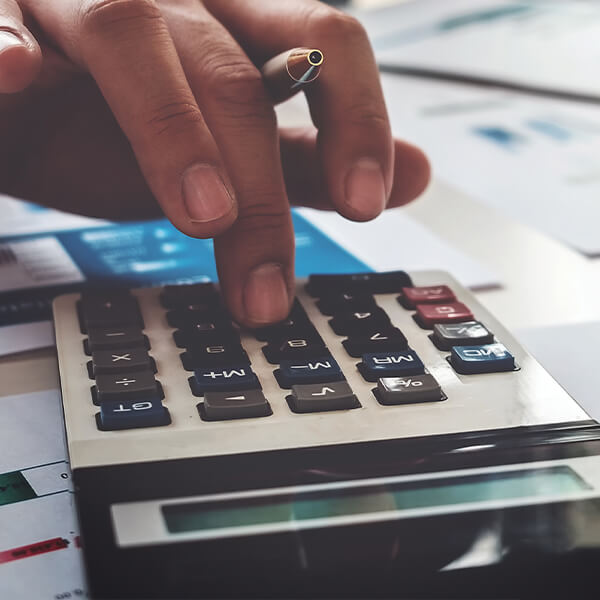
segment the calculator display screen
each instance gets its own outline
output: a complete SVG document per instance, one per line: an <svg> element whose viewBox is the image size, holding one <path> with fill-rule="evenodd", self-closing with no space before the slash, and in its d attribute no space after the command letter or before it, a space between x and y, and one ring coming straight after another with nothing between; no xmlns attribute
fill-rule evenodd
<svg viewBox="0 0 600 600"><path fill-rule="evenodd" d="M261 491L227 498L163 505L161 508L169 533L200 532L251 527L256 532L295 523L299 524L320 526L349 520L360 521L369 515L382 517L383 513L396 514L404 511L456 505L528 498L548 498L592 489L568 466L509 471L422 480L368 483L357 481L312 486L310 490Z"/></svg>

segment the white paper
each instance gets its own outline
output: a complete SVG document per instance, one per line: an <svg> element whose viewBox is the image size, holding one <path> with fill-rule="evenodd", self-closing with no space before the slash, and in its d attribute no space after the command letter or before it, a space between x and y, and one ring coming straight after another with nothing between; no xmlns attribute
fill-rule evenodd
<svg viewBox="0 0 600 600"><path fill-rule="evenodd" d="M78 540L78 527L75 514L63 430L62 412L58 389L0 398L0 422L2 426L2 436L0 442L0 482L7 473L20 472L33 490L36 497L3 504L3 490L0 486L0 599L5 600L55 600L59 598L86 598L82 563ZM59 539L60 543L54 551L12 559L12 550L28 546L41 547L41 543Z"/></svg>
<svg viewBox="0 0 600 600"><path fill-rule="evenodd" d="M110 223L100 219L89 218L43 207L0 194L0 237L39 233L44 232L53 232L101 226Z"/></svg>
<svg viewBox="0 0 600 600"><path fill-rule="evenodd" d="M9 242L0 243L0 293L9 291L81 282L85 280L84 275L63 247L57 238L53 236L47 236L28 240L17 240Z"/></svg>
<svg viewBox="0 0 600 600"><path fill-rule="evenodd" d="M379 64L407 67L424 71L453 74L480 79L504 82L537 89L600 97L600 79L596 76L600 61L600 8L593 2L570 1L484 0L419 0L362 15L376 52Z"/></svg>
<svg viewBox="0 0 600 600"><path fill-rule="evenodd" d="M43 348L55 346L54 328L51 321L39 321L37 322L27 323L11 325L0 327L0 356L19 353L39 348Z"/></svg>
<svg viewBox="0 0 600 600"><path fill-rule="evenodd" d="M516 332L518 339L537 359L544 367L586 411L593 419L600 420L600 369L598 369L598 345L600 338L600 321L535 328L523 329Z"/></svg>
<svg viewBox="0 0 600 600"><path fill-rule="evenodd" d="M488 287L499 283L498 276L485 266L434 235L431 231L405 214L401 208L388 210L373 221L362 223L348 221L336 213L309 209L300 209L301 214L335 241L375 270L380 271L401 269L410 271L421 270L440 270L449 271L464 287Z"/></svg>
<svg viewBox="0 0 600 600"><path fill-rule="evenodd" d="M515 220L540 230L588 255L600 255L600 107L571 102L532 97L505 91L401 76L385 75L383 83L394 134L421 146L429 156L434 174L471 196L506 214Z"/></svg>

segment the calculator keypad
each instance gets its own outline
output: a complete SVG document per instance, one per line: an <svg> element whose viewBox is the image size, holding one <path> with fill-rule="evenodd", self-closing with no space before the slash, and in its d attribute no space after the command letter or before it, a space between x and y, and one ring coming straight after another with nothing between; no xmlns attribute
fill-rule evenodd
<svg viewBox="0 0 600 600"><path fill-rule="evenodd" d="M285 395L288 410L297 414L343 411L370 407L353 390L347 362L342 370L336 351L356 359L351 379L377 384L369 387L372 406L384 407L447 400L444 391L423 360L411 346L412 341L377 301L389 293L397 310L406 310L422 328L433 330L421 335L440 352L444 352L456 376L516 370L514 357L474 315L447 284L413 287L409 277L402 272L310 277L307 289L316 299L310 301L329 323L323 337L301 302L296 300L286 320L251 332L264 356L260 367L253 363L243 340L248 339L231 320L214 284L164 287L159 296L162 324L172 338L171 347L180 348L181 376L188 378L190 395L201 400L196 405L199 420L207 422L266 417L274 413L262 378L273 378ZM84 294L78 304L79 325L85 334L84 349L92 359L87 363L92 402L101 408L96 417L97 427L103 431L171 425L169 402L160 383L160 362L155 362L137 297L126 292ZM389 311L389 300L383 302Z"/></svg>

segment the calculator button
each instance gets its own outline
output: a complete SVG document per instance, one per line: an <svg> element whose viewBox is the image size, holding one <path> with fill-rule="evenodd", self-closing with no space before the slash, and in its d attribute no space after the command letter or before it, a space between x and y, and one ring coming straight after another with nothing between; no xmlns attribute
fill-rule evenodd
<svg viewBox="0 0 600 600"><path fill-rule="evenodd" d="M291 395L287 397L289 406L293 412L304 413L358 408L361 406L359 401L346 381L340 381L315 384L296 385L292 386Z"/></svg>
<svg viewBox="0 0 600 600"><path fill-rule="evenodd" d="M451 348L450 363L457 372L463 374L472 374L511 371L515 369L515 361L513 356L502 343L495 343L487 345L457 346Z"/></svg>
<svg viewBox="0 0 600 600"><path fill-rule="evenodd" d="M226 342L233 343L240 341L239 333L229 324L210 322L203 322L182 330L178 330L173 333L173 338L178 348L195 348L199 346L215 344Z"/></svg>
<svg viewBox="0 0 600 600"><path fill-rule="evenodd" d="M445 303L451 303L456 301L455 293L446 285L439 285L436 286L406 287L402 289L402 295L398 299L404 307L412 309L418 304Z"/></svg>
<svg viewBox="0 0 600 600"><path fill-rule="evenodd" d="M225 392L207 391L204 396L204 402L199 404L198 408L201 418L209 421L270 416L272 412L270 405L261 390L254 389L252 390L244 390L233 392Z"/></svg>
<svg viewBox="0 0 600 600"><path fill-rule="evenodd" d="M92 395L95 404L100 404L106 401L120 401L139 398L147 400L157 399L162 400L165 396L159 383L154 377L154 373L150 370L143 371L131 372L116 374L100 374L96 376L96 385L92 387Z"/></svg>
<svg viewBox="0 0 600 600"><path fill-rule="evenodd" d="M147 370L155 371L155 363L144 348L133 348L125 348L118 350L100 350L92 353L91 370L94 376L101 374L110 374L130 371Z"/></svg>
<svg viewBox="0 0 600 600"><path fill-rule="evenodd" d="M364 334L377 331L390 326L390 322L389 318L383 309L377 307L370 311L362 311L343 313L339 314L329 321L330 325L336 334L341 335L355 335Z"/></svg>
<svg viewBox="0 0 600 600"><path fill-rule="evenodd" d="M157 399L146 399L128 400L104 402L100 407L100 412L96 414L96 421L98 428L103 431L161 426L170 425L171 419L168 411L162 404L161 400Z"/></svg>
<svg viewBox="0 0 600 600"><path fill-rule="evenodd" d="M424 402L445 400L446 397L438 383L432 375L427 374L402 377L385 377L378 380L375 395L380 404L389 405Z"/></svg>
<svg viewBox="0 0 600 600"><path fill-rule="evenodd" d="M332 316L340 312L369 311L377 307L374 297L370 294L362 292L342 292L321 298L316 304L322 314Z"/></svg>
<svg viewBox="0 0 600 600"><path fill-rule="evenodd" d="M172 310L166 313L167 324L172 327L180 329L189 328L197 324L207 322L212 323L231 324L231 319L220 305L216 305L209 302L198 302L198 303L182 308Z"/></svg>
<svg viewBox="0 0 600 600"><path fill-rule="evenodd" d="M411 286L412 282L408 274L403 271L392 271L383 273L369 273L325 275L318 274L310 275L307 287L308 293L315 297L322 297L337 293L348 292L363 292L372 294L385 293L400 293L403 287Z"/></svg>
<svg viewBox="0 0 600 600"><path fill-rule="evenodd" d="M440 350L448 350L453 346L461 346L477 344L491 344L494 340L494 336L484 325L477 321L469 321L455 324L435 324L433 332L429 337Z"/></svg>
<svg viewBox="0 0 600 600"><path fill-rule="evenodd" d="M342 343L347 352L350 356L358 358L367 353L371 353L388 351L403 350L408 349L408 343L406 338L400 330L394 327L390 327L364 335L353 336L343 341Z"/></svg>
<svg viewBox="0 0 600 600"><path fill-rule="evenodd" d="M183 285L165 286L160 296L160 301L162 306L167 309L184 308L202 301L210 301L216 305L219 301L219 296L214 283L199 283L201 284Z"/></svg>
<svg viewBox="0 0 600 600"><path fill-rule="evenodd" d="M303 337L303 334L316 331L298 300L295 300L292 308L287 318L280 322L267 327L260 328L254 330L254 334L257 339L261 341L271 341L288 337Z"/></svg>
<svg viewBox="0 0 600 600"><path fill-rule="evenodd" d="M237 365L242 364L249 365L250 362L247 354L239 343L223 343L219 344L209 344L196 347L181 354L181 358L184 368L189 371L208 367Z"/></svg>
<svg viewBox="0 0 600 600"><path fill-rule="evenodd" d="M84 342L85 353L89 355L95 351L100 350L138 347L149 348L148 339L138 327L113 327L115 328L97 329L90 329L88 332L88 337Z"/></svg>
<svg viewBox="0 0 600 600"><path fill-rule="evenodd" d="M275 371L275 376L279 384L283 388L291 388L294 384L329 382L343 380L344 377L338 364L331 356L325 356L320 358L308 360L282 361L279 369Z"/></svg>
<svg viewBox="0 0 600 600"><path fill-rule="evenodd" d="M261 386L256 375L248 365L243 364L224 368L206 368L196 369L193 376L189 378L190 386L194 395L201 396L206 392L213 391L225 391L259 389Z"/></svg>
<svg viewBox="0 0 600 600"><path fill-rule="evenodd" d="M123 292L116 292L105 294L96 294L84 293L79 304L81 319L82 331L86 332L93 328L102 328L118 326L137 326L143 329L143 323L137 299L133 296Z"/></svg>
<svg viewBox="0 0 600 600"><path fill-rule="evenodd" d="M417 313L416 318L417 322L423 327L428 328L433 328L434 324L439 323L453 323L469 321L473 320L473 314L467 306L460 302L437 304L420 304L416 306Z"/></svg>
<svg viewBox="0 0 600 600"><path fill-rule="evenodd" d="M414 350L409 349L407 350L398 352L372 353L363 355L362 360L358 367L361 374L368 381L374 382L383 377L401 377L407 375L411 375L424 374L425 369L423 363Z"/></svg>
<svg viewBox="0 0 600 600"><path fill-rule="evenodd" d="M298 337L288 338L269 343L268 345L263 347L263 352L267 360L272 364L279 364L285 360L295 360L312 359L329 354L320 336L315 331L314 334L302 337Z"/></svg>

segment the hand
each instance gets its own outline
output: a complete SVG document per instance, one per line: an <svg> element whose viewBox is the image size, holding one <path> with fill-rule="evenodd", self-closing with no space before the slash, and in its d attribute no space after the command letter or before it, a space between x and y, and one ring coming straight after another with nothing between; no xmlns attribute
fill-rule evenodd
<svg viewBox="0 0 600 600"><path fill-rule="evenodd" d="M373 219L385 208L406 203L423 191L429 176L427 161L418 149L392 138L375 63L365 32L355 19L312 0L17 0L0 0L0 191L68 211L114 219L156 216L161 210L179 230L193 237L215 237L216 260L222 289L233 316L246 325L257 326L286 317L293 294L293 234L288 203L335 210L351 220ZM274 110L256 65L294 46L319 47L327 59L321 77L306 90L315 130L278 130Z"/></svg>

